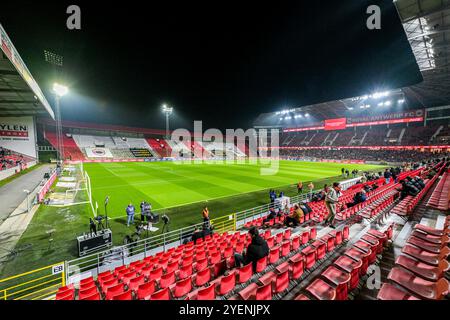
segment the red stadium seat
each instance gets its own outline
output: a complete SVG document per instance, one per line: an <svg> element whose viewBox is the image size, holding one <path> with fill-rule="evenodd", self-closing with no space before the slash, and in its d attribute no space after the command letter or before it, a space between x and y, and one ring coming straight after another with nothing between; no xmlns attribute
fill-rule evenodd
<svg viewBox="0 0 450 320"><path fill-rule="evenodd" d="M215 289L214 285L209 285L211 286L198 290L197 296L197 300L215 300L216 296L215 293Z"/></svg>
<svg viewBox="0 0 450 320"><path fill-rule="evenodd" d="M149 300L170 300L170 293L168 288L166 288L161 290L157 292L156 292L151 295Z"/></svg>
<svg viewBox="0 0 450 320"><path fill-rule="evenodd" d="M145 283L145 280L144 275L142 275L137 277L136 277L132 279L128 282L128 288L133 291L136 291L139 286Z"/></svg>
<svg viewBox="0 0 450 320"><path fill-rule="evenodd" d="M312 228L310 231L310 239L312 240L316 239L317 234L317 230L316 228Z"/></svg>
<svg viewBox="0 0 450 320"><path fill-rule="evenodd" d="M149 281L154 280L159 280L163 274L163 269L162 267L158 267L156 268L150 272L149 279L148 279Z"/></svg>
<svg viewBox="0 0 450 320"><path fill-rule="evenodd" d="M320 300L335 300L336 298L336 291L332 286L328 284L323 280L319 278L316 278L311 284L307 286L306 290L313 296L317 299Z"/></svg>
<svg viewBox="0 0 450 320"><path fill-rule="evenodd" d="M290 240L291 234L291 230L289 229L285 231L284 234L284 240Z"/></svg>
<svg viewBox="0 0 450 320"><path fill-rule="evenodd" d="M275 249L270 250L269 255L269 264L272 264L278 261L280 256L280 251L279 247L273 248Z"/></svg>
<svg viewBox="0 0 450 320"><path fill-rule="evenodd" d="M135 278L137 274L135 271L133 271L131 272L119 275L119 279L125 284L128 285L128 284L130 280Z"/></svg>
<svg viewBox="0 0 450 320"><path fill-rule="evenodd" d="M440 300L444 298L448 294L449 290L449 285L448 281L443 278L440 279L436 282L432 282L428 281L416 276L412 273L400 267L395 267L389 272L388 279L400 285L408 290L412 292L417 296L424 299L433 300Z"/></svg>
<svg viewBox="0 0 450 320"><path fill-rule="evenodd" d="M303 275L304 271L304 260L302 259L300 259L292 263L292 272L291 276L292 280L297 280Z"/></svg>
<svg viewBox="0 0 450 320"><path fill-rule="evenodd" d="M336 292L336 300L347 300L348 294L348 288L351 277L350 273L343 271L332 265L322 272L321 276L327 280L334 285Z"/></svg>
<svg viewBox="0 0 450 320"><path fill-rule="evenodd" d="M274 286L274 293L280 293L284 291L288 288L289 284L289 275L288 271L286 271L282 273L277 275L275 279Z"/></svg>
<svg viewBox="0 0 450 320"><path fill-rule="evenodd" d="M88 296L84 296L82 299L80 296L80 300L84 300L85 301L90 300L94 300L96 301L101 300L100 294L97 292L94 293Z"/></svg>
<svg viewBox="0 0 450 320"><path fill-rule="evenodd" d="M442 247L450 242L450 238L447 236L437 236L428 234L415 230L414 230L411 235L416 237L427 242L429 242L433 244L440 245Z"/></svg>
<svg viewBox="0 0 450 320"><path fill-rule="evenodd" d="M184 279L188 277L192 276L193 272L193 268L192 265L188 265L190 266L185 266L180 268L178 272L178 278L180 279Z"/></svg>
<svg viewBox="0 0 450 320"><path fill-rule="evenodd" d="M80 290L78 294L79 298L79 300L83 300L87 297L94 295L92 294L98 293L98 290L95 286L85 290Z"/></svg>
<svg viewBox="0 0 450 320"><path fill-rule="evenodd" d="M250 263L238 269L237 270L238 280L237 278L237 283L240 284L244 283L250 280L253 274L253 268L252 263Z"/></svg>
<svg viewBox="0 0 450 320"><path fill-rule="evenodd" d="M232 272L230 274L226 276L222 276L218 285L218 294L221 295L225 295L229 293L230 291L234 289L235 285L235 274L236 273Z"/></svg>
<svg viewBox="0 0 450 320"><path fill-rule="evenodd" d="M198 272L208 267L208 261L205 257L205 259L197 260L196 264L195 265L195 270Z"/></svg>
<svg viewBox="0 0 450 320"><path fill-rule="evenodd" d="M310 269L315 265L316 261L316 249L311 246L309 246L304 249L300 252L304 255L305 259L305 267L306 269Z"/></svg>
<svg viewBox="0 0 450 320"><path fill-rule="evenodd" d="M171 273L175 271L176 270L178 270L178 266L179 266L178 262L172 262L167 265L166 270L165 272L167 273Z"/></svg>
<svg viewBox="0 0 450 320"><path fill-rule="evenodd" d="M113 296L112 300L132 300L132 292L129 290L127 291L117 295Z"/></svg>
<svg viewBox="0 0 450 320"><path fill-rule="evenodd" d="M416 259L425 263L430 264L435 266L439 265L440 261L446 258L445 256L431 253L428 252L419 248L407 244L402 248L402 253L404 253Z"/></svg>
<svg viewBox="0 0 450 320"><path fill-rule="evenodd" d="M267 266L267 257L264 257L262 258L257 261L256 268L256 273L259 273L265 270Z"/></svg>
<svg viewBox="0 0 450 320"><path fill-rule="evenodd" d="M115 286L118 284L119 284L119 282L117 278L112 279L114 280L105 281L101 286L101 287L104 293L105 292L106 292L108 288Z"/></svg>
<svg viewBox="0 0 450 320"><path fill-rule="evenodd" d="M161 276L159 283L159 287L162 289L166 288L175 283L176 279L175 274L175 272L170 272L172 273L165 274Z"/></svg>
<svg viewBox="0 0 450 320"><path fill-rule="evenodd" d="M323 259L325 257L326 253L326 243L320 240L319 240L312 242L311 246L315 248L316 252L316 259L319 260Z"/></svg>
<svg viewBox="0 0 450 320"><path fill-rule="evenodd" d="M185 279L184 279L177 282L173 291L172 290L174 298L179 298L184 296L188 294L191 291L192 287L192 281L190 277Z"/></svg>
<svg viewBox="0 0 450 320"><path fill-rule="evenodd" d="M124 285L121 283L114 286L106 288L106 300L112 300L114 296L115 296L124 292Z"/></svg>
<svg viewBox="0 0 450 320"><path fill-rule="evenodd" d="M371 253L372 252L363 252L360 250L356 248L352 248L347 250L344 254L353 259L356 261L362 261L362 265L360 269L360 275L362 276L366 274L367 273L369 257Z"/></svg>
<svg viewBox="0 0 450 320"><path fill-rule="evenodd" d="M212 266L213 265L221 261L222 257L221 258L221 253L219 252L216 252L212 253L209 257L209 262ZM202 261L203 263L203 260Z"/></svg>
<svg viewBox="0 0 450 320"><path fill-rule="evenodd" d="M267 284L267 285L260 287L256 290L256 300L260 301L261 300L272 300L272 289L271 284Z"/></svg>
<svg viewBox="0 0 450 320"><path fill-rule="evenodd" d="M306 296L307 295L302 294L300 294L293 299L295 300L312 300L310 299Z"/></svg>
<svg viewBox="0 0 450 320"><path fill-rule="evenodd" d="M405 255L400 255L397 259L395 263L400 266L427 280L432 281L436 281L440 278L444 277L445 273L449 270L449 263L445 260L440 261L438 266L433 266L419 261L409 257Z"/></svg>
<svg viewBox="0 0 450 320"><path fill-rule="evenodd" d="M291 246L289 241L285 241L281 246L281 257L285 257L285 256L289 255L291 249L290 246Z"/></svg>
<svg viewBox="0 0 450 320"><path fill-rule="evenodd" d="M333 231L329 234L335 238L335 243L336 245L340 245L343 241L343 238L342 231L338 231L337 230Z"/></svg>
<svg viewBox="0 0 450 320"><path fill-rule="evenodd" d="M292 251L295 251L299 249L300 245L300 236L297 236L293 238L291 243L291 247Z"/></svg>
<svg viewBox="0 0 450 320"><path fill-rule="evenodd" d="M74 300L75 291L66 291L65 292L59 293L56 294L56 300Z"/></svg>
<svg viewBox="0 0 450 320"><path fill-rule="evenodd" d="M301 236L301 244L303 245L307 243L308 243L309 239L310 239L310 235L309 232L303 232Z"/></svg>
<svg viewBox="0 0 450 320"><path fill-rule="evenodd" d="M338 258L334 263L337 267L348 273L350 273L351 277L349 285L349 289L352 290L356 288L358 286L360 277L360 270L362 266L362 261L360 260L355 260L347 256L343 255Z"/></svg>
<svg viewBox="0 0 450 320"><path fill-rule="evenodd" d="M196 274L194 282L195 286L200 287L204 285L210 281L211 277L211 272L209 268L206 268L200 271Z"/></svg>
<svg viewBox="0 0 450 320"><path fill-rule="evenodd" d="M349 228L348 226L344 226L343 230L342 231L343 238L344 240L348 240L349 236Z"/></svg>
<svg viewBox="0 0 450 320"><path fill-rule="evenodd" d="M148 300L153 293L155 292L155 281L149 281L149 282L142 284L138 287L137 291L137 295L138 299L143 300Z"/></svg>
<svg viewBox="0 0 450 320"><path fill-rule="evenodd" d="M396 286L389 283L384 283L378 293L377 298L379 300L420 300L420 299L412 295L406 291Z"/></svg>

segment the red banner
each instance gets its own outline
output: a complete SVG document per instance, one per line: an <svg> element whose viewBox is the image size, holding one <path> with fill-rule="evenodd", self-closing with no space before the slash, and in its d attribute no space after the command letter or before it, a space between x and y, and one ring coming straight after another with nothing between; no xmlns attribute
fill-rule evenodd
<svg viewBox="0 0 450 320"><path fill-rule="evenodd" d="M28 137L28 132L26 131L15 131L7 130L3 130L1 131L0 132L0 136L15 137Z"/></svg>
<svg viewBox="0 0 450 320"><path fill-rule="evenodd" d="M325 129L326 131L341 130L346 129L347 119L345 118L340 118L338 119L333 119L325 120Z"/></svg>

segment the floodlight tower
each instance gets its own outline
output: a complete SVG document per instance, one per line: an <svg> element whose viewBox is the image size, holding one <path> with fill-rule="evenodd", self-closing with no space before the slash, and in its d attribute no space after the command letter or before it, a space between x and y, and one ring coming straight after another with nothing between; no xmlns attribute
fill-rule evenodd
<svg viewBox="0 0 450 320"><path fill-rule="evenodd" d="M64 149L62 131L61 115L60 108L60 99L67 94L69 90L66 86L56 83L54 83L53 88L53 92L55 95L56 117L56 124L57 128L56 132L57 136L57 148L58 160L63 160L64 156Z"/></svg>
<svg viewBox="0 0 450 320"><path fill-rule="evenodd" d="M173 107L170 107L165 104L163 104L162 107L162 112L165 114L166 118L166 139L167 141L170 137L170 133L169 120L170 116L173 112ZM168 149L166 149L166 157L168 157Z"/></svg>

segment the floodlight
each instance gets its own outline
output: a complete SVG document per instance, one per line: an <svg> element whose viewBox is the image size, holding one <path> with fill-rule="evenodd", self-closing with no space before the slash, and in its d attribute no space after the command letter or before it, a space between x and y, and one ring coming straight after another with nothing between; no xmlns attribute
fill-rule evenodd
<svg viewBox="0 0 450 320"><path fill-rule="evenodd" d="M406 101L403 99L399 99L398 102L398 104L402 104Z"/></svg>
<svg viewBox="0 0 450 320"><path fill-rule="evenodd" d="M390 101L386 101L384 105L387 106L389 106L393 103Z"/></svg>
<svg viewBox="0 0 450 320"><path fill-rule="evenodd" d="M69 91L68 87L65 86L57 83L54 83L53 86L53 90L54 92L57 96L62 97L68 93Z"/></svg>
<svg viewBox="0 0 450 320"><path fill-rule="evenodd" d="M173 110L173 108L171 107L169 107L165 104L163 104L162 107L162 112L166 114L166 115L169 114L169 115L172 114Z"/></svg>
<svg viewBox="0 0 450 320"><path fill-rule="evenodd" d="M307 114L306 112L305 117L309 117L310 116L308 112Z"/></svg>

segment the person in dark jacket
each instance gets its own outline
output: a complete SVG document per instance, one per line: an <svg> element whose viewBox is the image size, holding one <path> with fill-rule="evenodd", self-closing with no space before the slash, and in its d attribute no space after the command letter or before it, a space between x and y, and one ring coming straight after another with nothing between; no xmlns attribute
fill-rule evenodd
<svg viewBox="0 0 450 320"><path fill-rule="evenodd" d="M192 235L192 240L195 244L198 239L203 238L203 233L199 228L195 228L195 229Z"/></svg>
<svg viewBox="0 0 450 320"><path fill-rule="evenodd" d="M249 263L253 263L253 270L257 269L256 268L257 261L264 257L268 256L269 252L269 248L267 242L260 236L258 231L256 227L251 227L249 233L252 239L251 243L248 247L246 251L245 255L235 254L235 263L238 268Z"/></svg>

